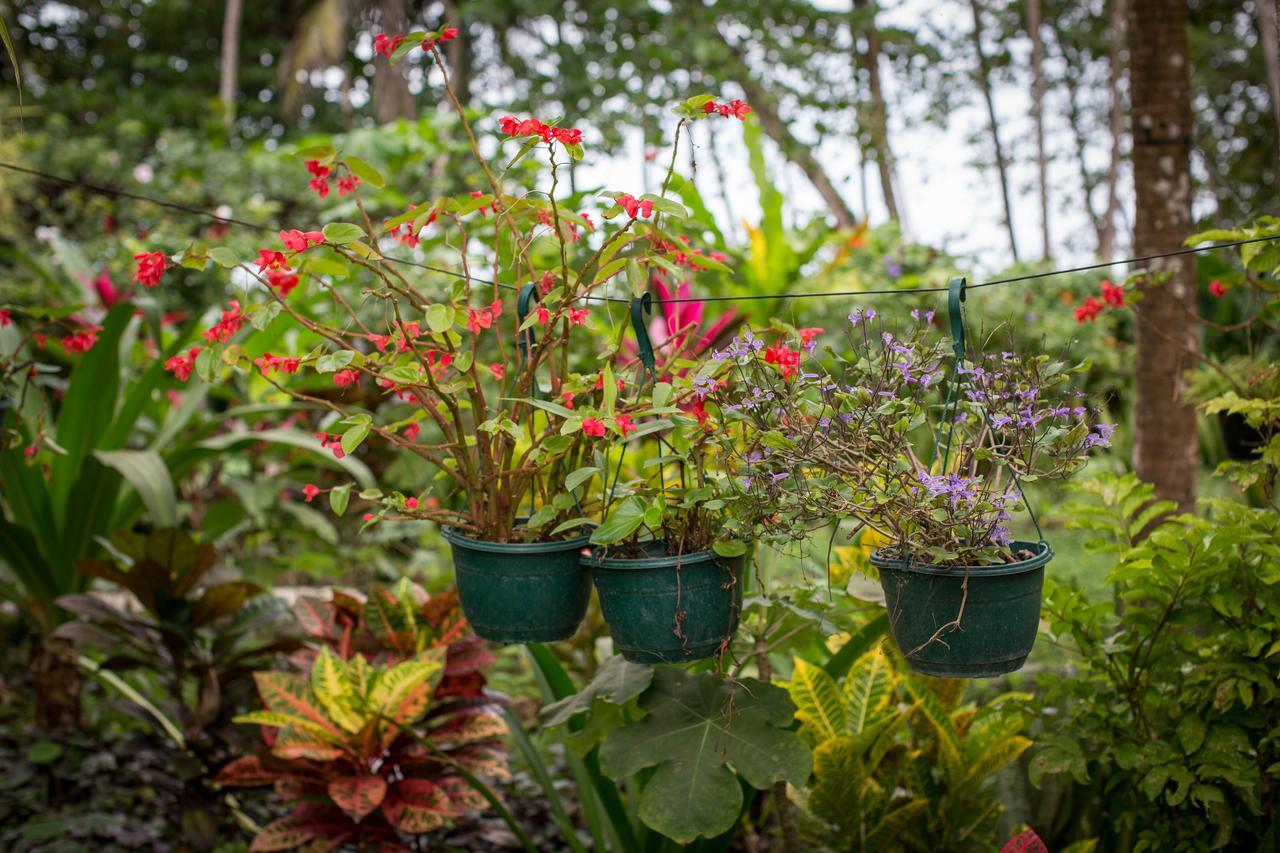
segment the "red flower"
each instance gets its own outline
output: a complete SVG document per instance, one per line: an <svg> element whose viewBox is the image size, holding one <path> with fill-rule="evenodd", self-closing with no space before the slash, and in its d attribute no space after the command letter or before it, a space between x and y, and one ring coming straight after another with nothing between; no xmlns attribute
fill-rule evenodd
<svg viewBox="0 0 1280 853"><path fill-rule="evenodd" d="M505 373L505 368L503 364L499 363L492 363L489 368L495 379L500 381L504 379Z"/></svg>
<svg viewBox="0 0 1280 853"><path fill-rule="evenodd" d="M325 199L329 193L330 189L329 181L322 177L315 177L309 183L309 188L316 192L317 196L321 199Z"/></svg>
<svg viewBox="0 0 1280 853"><path fill-rule="evenodd" d="M375 53L389 58L405 38L404 35L389 36L380 32L375 38L374 47Z"/></svg>
<svg viewBox="0 0 1280 853"><path fill-rule="evenodd" d="M346 175L338 180L338 192L339 196L344 196L349 193L353 193L361 182L359 178L353 175Z"/></svg>
<svg viewBox="0 0 1280 853"><path fill-rule="evenodd" d="M538 136L543 142L548 143L556 140L566 145L582 145L582 134L580 130L575 128L565 128L549 126L537 119L531 118L522 120L510 115L506 115L499 119L499 126L503 133L513 137Z"/></svg>
<svg viewBox="0 0 1280 853"><path fill-rule="evenodd" d="M539 305L536 310L539 324L546 325L550 319L550 312L545 306Z"/></svg>
<svg viewBox="0 0 1280 853"><path fill-rule="evenodd" d="M712 100L703 105L703 110L707 115L717 114L723 117L732 117L744 121L747 115L751 112L751 108L739 99L735 99L727 103L718 104Z"/></svg>
<svg viewBox="0 0 1280 853"><path fill-rule="evenodd" d="M0 310L0 327L4 327L10 325L12 322L12 312L8 309Z"/></svg>
<svg viewBox="0 0 1280 853"><path fill-rule="evenodd" d="M407 425L403 428L403 433L406 439L410 441L416 441L420 432L421 428L417 422L414 422Z"/></svg>
<svg viewBox="0 0 1280 853"><path fill-rule="evenodd" d="M318 245L323 243L325 238L321 231L311 231L303 232L296 229L292 229L288 231L281 230L278 235L286 249L292 251L305 251L312 244Z"/></svg>
<svg viewBox="0 0 1280 853"><path fill-rule="evenodd" d="M594 231L595 229L595 224L589 213L584 211L579 213L579 215L583 220L588 229Z"/></svg>
<svg viewBox="0 0 1280 853"><path fill-rule="evenodd" d="M331 171L330 167L321 163L319 160L308 160L305 165L309 173L319 178L323 178L329 175Z"/></svg>
<svg viewBox="0 0 1280 853"><path fill-rule="evenodd" d="M330 449L335 458L340 459L345 457L345 452L341 446L341 436L328 434L321 432L314 435L320 442L321 447Z"/></svg>
<svg viewBox="0 0 1280 853"><path fill-rule="evenodd" d="M319 495L321 491L317 486L308 483L301 489L306 503L311 503L315 497Z"/></svg>
<svg viewBox="0 0 1280 853"><path fill-rule="evenodd" d="M61 339L62 345L70 352L88 352L96 344L101 327L87 326Z"/></svg>
<svg viewBox="0 0 1280 853"><path fill-rule="evenodd" d="M200 353L200 347L192 347L186 355L178 355L167 360L164 366L165 370L173 373L175 377L181 381L186 382L194 369L196 356Z"/></svg>
<svg viewBox="0 0 1280 853"><path fill-rule="evenodd" d="M502 304L500 299L495 299L488 307L488 311L494 318L501 316L502 310Z"/></svg>
<svg viewBox="0 0 1280 853"><path fill-rule="evenodd" d="M115 287L108 271L105 268L93 283L95 289L104 307L109 308L118 302L120 298L119 292Z"/></svg>
<svg viewBox="0 0 1280 853"><path fill-rule="evenodd" d="M1113 307L1123 307L1125 302L1124 289L1110 281L1104 279L1101 283L1101 294L1106 305Z"/></svg>
<svg viewBox="0 0 1280 853"><path fill-rule="evenodd" d="M243 326L244 320L240 305L237 300L231 300L229 310L223 311L220 320L212 327L204 333L204 337L210 342L225 342Z"/></svg>
<svg viewBox="0 0 1280 853"><path fill-rule="evenodd" d="M455 27L445 27L441 32L439 40L442 43L453 40L459 36L459 30Z"/></svg>
<svg viewBox="0 0 1280 853"><path fill-rule="evenodd" d="M265 272L267 270L288 270L288 265L287 260L284 254L278 251L265 249L259 249L259 259L256 261L259 273Z"/></svg>
<svg viewBox="0 0 1280 853"><path fill-rule="evenodd" d="M165 255L161 252L136 253L134 259L138 265L132 280L142 283L146 288L151 288L159 284L163 273L166 268L167 262Z"/></svg>
<svg viewBox="0 0 1280 853"><path fill-rule="evenodd" d="M581 326L585 325L589 314L588 309L577 309L571 308L567 310L569 318L572 324Z"/></svg>
<svg viewBox="0 0 1280 853"><path fill-rule="evenodd" d="M405 504L406 509L411 510L417 510L419 505L418 499L415 497L410 497L406 499Z"/></svg>
<svg viewBox="0 0 1280 853"><path fill-rule="evenodd" d="M333 381L336 386L343 387L355 384L359 381L359 372L354 369L348 369L339 371L333 374Z"/></svg>
<svg viewBox="0 0 1280 853"><path fill-rule="evenodd" d="M697 420L700 425L705 425L710 416L706 410L703 400L697 400L692 406L690 410Z"/></svg>
<svg viewBox="0 0 1280 853"><path fill-rule="evenodd" d="M275 356L268 352L253 362L264 376L274 372L282 372L288 374L295 374L301 366L301 358Z"/></svg>
<svg viewBox="0 0 1280 853"><path fill-rule="evenodd" d="M24 456L28 458L34 458L38 451L38 448L36 444L31 444L24 448Z"/></svg>
<svg viewBox="0 0 1280 853"><path fill-rule="evenodd" d="M1104 305L1093 296L1089 296L1081 306L1075 309L1074 314L1076 320L1078 324L1084 324L1086 321L1091 323L1095 321L1097 316L1104 310Z"/></svg>
<svg viewBox="0 0 1280 853"><path fill-rule="evenodd" d="M492 324L493 316L490 310L481 310L469 309L468 323L468 327L472 334L480 334L481 330L490 328Z"/></svg>
<svg viewBox="0 0 1280 853"><path fill-rule="evenodd" d="M540 285L541 293L544 295L548 294L555 284L555 277L553 273L549 271L545 271L540 280Z"/></svg>
<svg viewBox="0 0 1280 853"><path fill-rule="evenodd" d="M638 429L631 420L630 416L624 415L620 415L614 418L614 423L621 433L624 439L629 432L633 432Z"/></svg>
<svg viewBox="0 0 1280 853"><path fill-rule="evenodd" d="M802 345L806 345L813 341L816 337L824 332L824 329L815 327L813 328L798 329Z"/></svg>
<svg viewBox="0 0 1280 853"><path fill-rule="evenodd" d="M1216 279L1211 281L1208 287L1209 292L1216 297L1221 298L1227 293L1227 287L1219 280Z"/></svg>
<svg viewBox="0 0 1280 853"><path fill-rule="evenodd" d="M605 434L606 428L604 423L598 419L589 417L582 420L581 427L582 431L590 436L601 437Z"/></svg>
<svg viewBox="0 0 1280 853"><path fill-rule="evenodd" d="M288 270L271 270L267 272L266 278L269 286L278 291L281 297L287 297L291 292L299 283L299 277Z"/></svg>
<svg viewBox="0 0 1280 853"><path fill-rule="evenodd" d="M574 403L573 401L575 396L572 392L566 391L561 393L561 396L564 402L565 407L569 409L574 409Z"/></svg>
<svg viewBox="0 0 1280 853"><path fill-rule="evenodd" d="M653 202L649 200L638 200L629 194L624 194L616 198L616 201L632 219L639 218L647 218L652 214L653 206Z"/></svg>
<svg viewBox="0 0 1280 853"><path fill-rule="evenodd" d="M780 369L784 379L788 379L797 374L800 354L789 349L785 342L779 342L778 344L765 350L765 362L771 364L776 364Z"/></svg>

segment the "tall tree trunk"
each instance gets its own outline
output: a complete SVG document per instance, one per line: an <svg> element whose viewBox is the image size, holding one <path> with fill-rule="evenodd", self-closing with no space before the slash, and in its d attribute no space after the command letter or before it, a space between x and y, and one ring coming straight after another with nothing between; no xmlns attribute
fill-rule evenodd
<svg viewBox="0 0 1280 853"><path fill-rule="evenodd" d="M1112 0L1110 19L1110 39L1108 59L1109 64L1110 132L1111 147L1106 181L1107 189L1107 201L1103 218L1103 228L1100 235L1098 255L1104 260L1112 260L1115 251L1116 221L1121 212L1118 189L1120 164L1122 160L1121 142L1124 132L1125 105L1122 84L1125 71L1125 61L1123 53L1128 25L1128 0Z"/></svg>
<svg viewBox="0 0 1280 853"><path fill-rule="evenodd" d="M1044 49L1040 31L1042 19L1040 0L1026 0L1026 25L1032 46L1030 61L1033 80L1032 111L1036 143L1039 195L1041 222L1042 258L1047 262L1051 256L1051 247L1047 174L1047 159L1045 143L1043 107L1045 87L1043 68Z"/></svg>
<svg viewBox="0 0 1280 853"><path fill-rule="evenodd" d="M238 90L238 62L243 0L227 0L224 15L221 46L221 63L219 71L219 97L222 106L224 127L229 132L233 129L236 117L236 98Z"/></svg>
<svg viewBox="0 0 1280 853"><path fill-rule="evenodd" d="M868 18L861 26L866 43L865 51L858 51L856 41L853 48L856 61L866 72L871 109L869 119L873 149L877 163L883 196L890 219L901 221L899 205L896 192L895 163L888 135L887 108L882 89L879 66L880 54L880 44L875 19L875 7L870 5L870 0L853 0L853 7Z"/></svg>
<svg viewBox="0 0 1280 853"><path fill-rule="evenodd" d="M1007 171L1008 166L999 134L997 119L989 76L989 64L982 45L982 30L980 0L970 0L973 22L972 38L978 65L977 80L983 94L988 114L990 132L993 143L995 160L1000 184L1005 215L1005 220L1013 261L1018 262L1019 256L1014 229Z"/></svg>
<svg viewBox="0 0 1280 853"><path fill-rule="evenodd" d="M44 637L39 639L33 651L31 664L35 721L36 728L42 732L52 734L65 734L77 731L81 728L80 697L83 679L77 660L78 656L74 648L66 641Z"/></svg>
<svg viewBox="0 0 1280 853"><path fill-rule="evenodd" d="M1190 155L1192 142L1187 7L1183 0L1131 0L1128 31L1135 197L1134 254L1145 255L1179 249L1192 230ZM1168 281L1141 285L1143 299L1135 305L1136 333L1134 466L1139 477L1154 484L1158 496L1176 501L1182 511L1194 509L1198 462L1195 408L1184 398L1185 372L1194 365L1198 351L1198 319L1196 313L1195 263L1192 255L1151 261L1151 271L1168 273Z"/></svg>
<svg viewBox="0 0 1280 853"><path fill-rule="evenodd" d="M1095 212L1093 205L1093 197L1099 181L1090 171L1087 160L1088 140L1079 99L1079 74L1083 64L1080 60L1079 52L1066 46L1062 39L1055 22L1055 32L1059 33L1058 42L1061 47L1061 55L1066 65L1063 82L1067 95L1067 118L1073 136L1085 210L1094 228L1099 254L1106 239L1106 227L1103 217Z"/></svg>
<svg viewBox="0 0 1280 853"><path fill-rule="evenodd" d="M445 44L444 53L449 65L453 87L460 103L466 106L470 104L471 86L471 71L470 60L472 48L465 21L459 12L457 0L444 0L444 8L445 22L462 30L462 37ZM559 18L556 24L559 28Z"/></svg>
<svg viewBox="0 0 1280 853"><path fill-rule="evenodd" d="M373 103L375 118L381 125L402 118L413 119L416 114L414 100L405 75L407 64L393 65L387 57L374 56L375 74L373 92ZM393 34L406 32L408 21L406 0L378 0L379 25L383 33Z"/></svg>
<svg viewBox="0 0 1280 853"><path fill-rule="evenodd" d="M1255 0L1260 38L1266 69L1271 106L1277 141L1275 153L1280 164L1280 26L1277 21L1277 0Z"/></svg>
<svg viewBox="0 0 1280 853"><path fill-rule="evenodd" d="M789 160L799 166L827 204L834 216L839 228L853 228L856 224L856 218L844 199L810 149L793 136L780 116L770 93L746 71L745 66L737 80L754 112L758 117L762 128Z"/></svg>

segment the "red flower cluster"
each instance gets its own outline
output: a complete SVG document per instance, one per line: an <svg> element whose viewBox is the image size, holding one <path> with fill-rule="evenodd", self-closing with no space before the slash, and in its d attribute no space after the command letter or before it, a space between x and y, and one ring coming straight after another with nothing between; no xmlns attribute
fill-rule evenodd
<svg viewBox="0 0 1280 853"><path fill-rule="evenodd" d="M256 261L259 273L265 272L267 270L285 270L289 269L286 257L283 253L278 251L265 249L259 249L259 259Z"/></svg>
<svg viewBox="0 0 1280 853"><path fill-rule="evenodd" d="M1216 279L1211 281L1208 287L1209 292L1216 297L1221 298L1226 294L1227 290L1226 286L1219 280Z"/></svg>
<svg viewBox="0 0 1280 853"><path fill-rule="evenodd" d="M359 372L353 368L334 372L333 381L336 386L343 387L349 386L355 384L359 381Z"/></svg>
<svg viewBox="0 0 1280 853"><path fill-rule="evenodd" d="M553 127L533 118L520 120L509 114L499 119L499 125L502 131L511 137L539 136L545 144L555 140L567 145L582 145L582 134L580 129Z"/></svg>
<svg viewBox="0 0 1280 853"><path fill-rule="evenodd" d="M634 432L638 429L632 421L630 417L626 415L620 415L614 418L614 424L620 432L624 439L629 432Z"/></svg>
<svg viewBox="0 0 1280 853"><path fill-rule="evenodd" d="M703 107L703 111L709 115L717 114L723 117L732 117L744 121L747 115L751 112L751 108L738 98L729 102L718 104L714 101L707 102Z"/></svg>
<svg viewBox="0 0 1280 853"><path fill-rule="evenodd" d="M297 252L304 251L312 245L321 245L325 239L322 231L311 231L303 232L296 229L292 229L288 231L280 231L279 236L286 250Z"/></svg>
<svg viewBox="0 0 1280 853"><path fill-rule="evenodd" d="M340 459L344 458L346 454L341 445L341 436L321 432L314 435L320 442L321 447L330 449L335 458Z"/></svg>
<svg viewBox="0 0 1280 853"><path fill-rule="evenodd" d="M400 44L404 41L405 35L396 35L392 37L384 33L380 33L375 36L374 47L375 54L381 55L389 58Z"/></svg>
<svg viewBox="0 0 1280 853"><path fill-rule="evenodd" d="M459 36L459 30L455 27L445 27L441 32L438 40L430 37L424 39L421 46L423 51L429 51L438 43L442 44L453 40Z"/></svg>
<svg viewBox="0 0 1280 853"><path fill-rule="evenodd" d="M502 306L500 300L495 300L488 307L480 310L470 309L467 326L472 334L480 334L482 330L491 328L493 319L501 315Z"/></svg>
<svg viewBox="0 0 1280 853"><path fill-rule="evenodd" d="M163 273L167 265L167 259L162 252L136 253L134 259L137 264L137 268L132 280L142 283L146 288L151 288L159 284Z"/></svg>
<svg viewBox="0 0 1280 853"><path fill-rule="evenodd" d="M776 345L765 350L765 363L778 365L784 379L788 379L797 374L800 357L800 352L790 350L786 343L780 341Z"/></svg>
<svg viewBox="0 0 1280 853"><path fill-rule="evenodd" d="M88 352L96 343L102 327L96 326L85 326L79 330L61 339L62 346L70 352Z"/></svg>
<svg viewBox="0 0 1280 853"><path fill-rule="evenodd" d="M600 437L604 436L606 429L604 422L596 418L588 417L582 420L581 427L582 431L588 435L595 437Z"/></svg>
<svg viewBox="0 0 1280 853"><path fill-rule="evenodd" d="M362 181L357 177L353 175L347 175L339 179L337 183L339 197L344 196L349 193L353 193Z"/></svg>
<svg viewBox="0 0 1280 853"><path fill-rule="evenodd" d="M617 205L620 205L630 218L634 219L639 218L647 218L651 216L653 209L653 202L649 200L638 200L629 194L623 194L616 198Z"/></svg>
<svg viewBox="0 0 1280 853"><path fill-rule="evenodd" d="M1117 308L1124 307L1125 303L1124 289L1109 280L1103 280L1100 285L1101 301L1091 295L1086 298L1083 304L1074 310L1074 316L1078 325L1087 322L1091 323L1108 307Z"/></svg>
<svg viewBox="0 0 1280 853"><path fill-rule="evenodd" d="M309 183L309 187L322 199L326 198L330 190L329 179L332 169L318 160L308 160L305 167L313 177Z"/></svg>
<svg viewBox="0 0 1280 853"><path fill-rule="evenodd" d="M589 310L584 308L580 309L568 308L568 315L571 323L575 325L584 326L589 316Z"/></svg>
<svg viewBox="0 0 1280 853"><path fill-rule="evenodd" d="M194 369L196 358L201 351L199 347L193 347L184 355L174 356L166 361L164 365L165 370L169 371L179 380L184 382L188 381Z"/></svg>
<svg viewBox="0 0 1280 853"><path fill-rule="evenodd" d="M204 337L210 342L226 342L244 325L244 318L239 302L232 299L229 303L229 309L222 312L220 320L212 327L204 333Z"/></svg>
<svg viewBox="0 0 1280 853"><path fill-rule="evenodd" d="M301 358L291 357L274 356L268 352L253 362L264 376L274 372L282 372L286 374L296 374L301 365Z"/></svg>
<svg viewBox="0 0 1280 853"><path fill-rule="evenodd" d="M697 263L697 256L704 256L722 263L726 261L727 257L724 253L716 251L706 252L702 249L692 248L690 239L684 235L679 235L678 239L685 245L683 247L669 240L663 240L658 243L658 247L667 255L668 259L678 266L688 267L695 272L704 271L708 268Z"/></svg>
<svg viewBox="0 0 1280 853"><path fill-rule="evenodd" d="M278 291L281 297L287 297L291 292L299 283L299 277L287 269L285 270L272 270L267 272L267 281L269 286Z"/></svg>

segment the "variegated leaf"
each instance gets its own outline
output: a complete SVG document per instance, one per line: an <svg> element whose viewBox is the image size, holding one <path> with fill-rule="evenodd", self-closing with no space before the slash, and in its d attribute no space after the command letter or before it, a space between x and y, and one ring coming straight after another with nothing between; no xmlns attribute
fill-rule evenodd
<svg viewBox="0 0 1280 853"><path fill-rule="evenodd" d="M409 833L424 833L439 829L450 819L460 815L447 793L429 780L410 778L397 783L392 789L382 807L383 814L398 831Z"/></svg>
<svg viewBox="0 0 1280 853"><path fill-rule="evenodd" d="M352 694L347 675L347 666L329 651L328 647L321 647L311 667L311 688L314 695L324 708L330 718L346 731L354 733L360 730L367 721L362 715L358 714L353 706Z"/></svg>
<svg viewBox="0 0 1280 853"><path fill-rule="evenodd" d="M252 853L293 849L320 836L321 829L305 818L290 815L274 821L261 829L254 839L249 848Z"/></svg>
<svg viewBox="0 0 1280 853"><path fill-rule="evenodd" d="M387 794L387 781L380 776L372 775L341 777L331 780L328 785L328 793L333 802L354 821L359 823L382 804Z"/></svg>
<svg viewBox="0 0 1280 853"><path fill-rule="evenodd" d="M792 678L786 686L793 702L797 705L796 716L802 722L801 734L811 746L847 733L848 717L835 682L823 669L796 657Z"/></svg>
<svg viewBox="0 0 1280 853"><path fill-rule="evenodd" d="M335 760L343 755L343 750L297 729L283 729L272 749L272 754L284 759L306 759L323 762Z"/></svg>
<svg viewBox="0 0 1280 853"><path fill-rule="evenodd" d="M258 755L248 755L237 759L224 766L218 773L216 779L217 784L242 787L251 787L270 784L281 778L281 773L264 766Z"/></svg>
<svg viewBox="0 0 1280 853"><path fill-rule="evenodd" d="M502 718L492 713L485 712L456 717L447 724L431 730L429 736L434 745L442 749L480 741L504 737L510 733L506 723Z"/></svg>
<svg viewBox="0 0 1280 853"><path fill-rule="evenodd" d="M443 673L444 649L426 650L418 656L395 666L381 674L369 695L369 704L384 715L403 724L414 722L427 707L414 697L415 691L424 686L434 687ZM417 716L409 716L409 711L401 711L402 704L413 709Z"/></svg>
<svg viewBox="0 0 1280 853"><path fill-rule="evenodd" d="M315 723L311 720L291 714L267 710L251 712L233 717L233 723L265 726L280 729L293 728L303 730L329 742L340 742L341 736L335 729Z"/></svg>
<svg viewBox="0 0 1280 853"><path fill-rule="evenodd" d="M882 648L878 646L862 656L853 664L844 680L843 687L844 699L849 715L849 733L856 735L889 706L893 685L893 674Z"/></svg>
<svg viewBox="0 0 1280 853"><path fill-rule="evenodd" d="M837 736L821 743L813 750L813 783L809 791L809 805L815 815L850 832L861 818L860 787L865 776L853 743L847 736Z"/></svg>
<svg viewBox="0 0 1280 853"><path fill-rule="evenodd" d="M417 636L416 608L411 597L407 595L398 597L385 587L375 587L371 592L364 608L364 618L372 634L379 643L404 655L414 654Z"/></svg>
<svg viewBox="0 0 1280 853"><path fill-rule="evenodd" d="M255 672L254 676L260 695L269 710L306 719L313 724L336 734L338 730L316 703L307 680L304 676L281 672Z"/></svg>

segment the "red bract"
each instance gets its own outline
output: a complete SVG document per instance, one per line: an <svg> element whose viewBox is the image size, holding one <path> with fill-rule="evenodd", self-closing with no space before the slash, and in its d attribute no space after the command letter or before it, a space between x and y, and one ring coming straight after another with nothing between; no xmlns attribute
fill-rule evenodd
<svg viewBox="0 0 1280 853"><path fill-rule="evenodd" d="M134 259L138 266L132 280L142 283L147 288L154 287L160 283L162 275L166 268L167 260L162 252L136 253Z"/></svg>
<svg viewBox="0 0 1280 853"><path fill-rule="evenodd" d="M1101 283L1101 294L1105 303L1110 306L1115 307L1123 307L1125 303L1124 289L1109 280L1103 280Z"/></svg>
<svg viewBox="0 0 1280 853"><path fill-rule="evenodd" d="M239 302L232 299L229 303L229 309L222 312L220 320L212 327L204 333L204 337L211 342L226 342L244 325L244 319Z"/></svg>
<svg viewBox="0 0 1280 853"><path fill-rule="evenodd" d="M321 432L316 434L316 438L320 441L321 447L330 449L334 457L338 459L344 458L346 454L341 445L341 436Z"/></svg>
<svg viewBox="0 0 1280 853"><path fill-rule="evenodd" d="M305 502L311 503L315 497L319 495L321 491L318 487L309 483L303 486L302 492Z"/></svg>
<svg viewBox="0 0 1280 853"><path fill-rule="evenodd" d="M634 424L629 416L625 415L620 415L614 418L614 423L624 438L628 433L636 431L638 429Z"/></svg>
<svg viewBox="0 0 1280 853"><path fill-rule="evenodd" d="M349 193L353 193L362 181L357 177L353 175L346 175L338 180L338 192L339 196L344 196Z"/></svg>
<svg viewBox="0 0 1280 853"><path fill-rule="evenodd" d="M321 231L311 231L303 232L296 229L292 229L288 231L281 230L278 235L286 249L290 251L304 251L311 245L318 245L323 243L325 238Z"/></svg>
<svg viewBox="0 0 1280 853"><path fill-rule="evenodd" d="M616 201L632 219L639 218L647 218L652 215L653 206L653 202L649 200L638 200L629 194L624 194L617 197Z"/></svg>
<svg viewBox="0 0 1280 853"><path fill-rule="evenodd" d="M299 277L288 270L272 270L267 272L266 278L269 286L277 291L281 297L287 297L299 282Z"/></svg>
<svg viewBox="0 0 1280 853"><path fill-rule="evenodd" d="M581 326L585 325L589 314L588 309L577 309L571 308L567 310L569 318L572 324Z"/></svg>
<svg viewBox="0 0 1280 853"><path fill-rule="evenodd" d="M402 431L405 438L410 441L416 441L420 433L421 427L416 421L405 426Z"/></svg>
<svg viewBox="0 0 1280 853"><path fill-rule="evenodd" d="M184 355L174 356L166 361L164 367L178 379L184 382L188 380L195 367L195 360L200 351L200 347L193 347Z"/></svg>
<svg viewBox="0 0 1280 853"><path fill-rule="evenodd" d="M375 53L386 57L390 57L396 49L405 39L405 35L396 35L393 37L380 33L375 36L374 47Z"/></svg>
<svg viewBox="0 0 1280 853"><path fill-rule="evenodd" d="M606 429L605 424L600 420L592 417L588 417L583 419L581 426L582 431L588 435L596 437L602 437L605 433Z"/></svg>
<svg viewBox="0 0 1280 853"><path fill-rule="evenodd" d="M1075 309L1074 314L1076 320L1078 324L1082 324L1086 322L1095 322L1096 318L1104 309L1104 305L1093 296L1089 296L1081 306Z"/></svg>
<svg viewBox="0 0 1280 853"><path fill-rule="evenodd" d="M255 367L256 365L264 376L274 372L281 372L287 374L294 374L299 370L301 363L301 358L274 356L268 352L254 361Z"/></svg>
<svg viewBox="0 0 1280 853"><path fill-rule="evenodd" d="M343 387L355 384L359 381L359 372L354 369L348 369L339 371L333 374L333 381L336 386Z"/></svg>
<svg viewBox="0 0 1280 853"><path fill-rule="evenodd" d="M784 341L765 349L765 362L778 366L784 379L789 379L797 373L800 356L799 352L791 350Z"/></svg>
<svg viewBox="0 0 1280 853"><path fill-rule="evenodd" d="M87 326L61 339L62 345L70 352L87 352L96 344L101 327L93 326Z"/></svg>
<svg viewBox="0 0 1280 853"><path fill-rule="evenodd" d="M702 108L707 115L717 114L723 117L732 117L744 121L747 115L751 112L751 108L738 98L725 103L719 104L713 101L708 101Z"/></svg>
<svg viewBox="0 0 1280 853"><path fill-rule="evenodd" d="M499 125L503 133L513 137L538 136L544 143L549 143L554 140L566 145L582 145L582 134L580 130L575 128L561 128L548 125L537 119L531 118L522 120L510 115L506 115L499 119Z"/></svg>
<svg viewBox="0 0 1280 853"><path fill-rule="evenodd" d="M1220 280L1216 280L1211 281L1208 287L1209 292L1216 297L1221 298L1226 294L1227 290L1226 287Z"/></svg>

